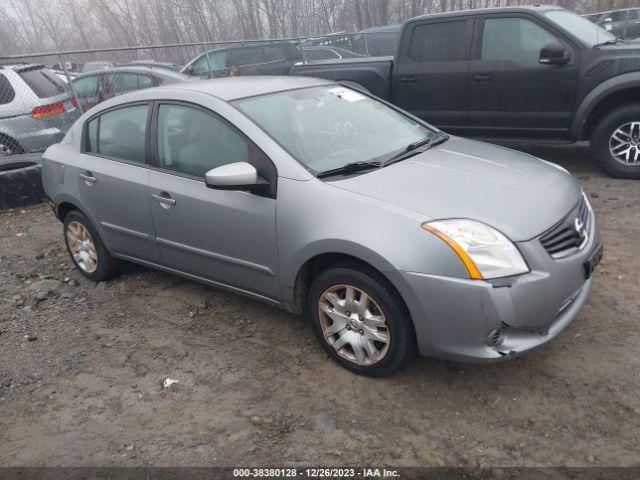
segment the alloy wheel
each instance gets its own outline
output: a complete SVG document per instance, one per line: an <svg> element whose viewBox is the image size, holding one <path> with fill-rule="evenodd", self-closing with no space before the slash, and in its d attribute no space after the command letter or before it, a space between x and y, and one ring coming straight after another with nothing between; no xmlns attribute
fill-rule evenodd
<svg viewBox="0 0 640 480"><path fill-rule="evenodd" d="M0 143L0 156L8 156L12 154L12 150L11 150L10 146L7 145L3 143Z"/></svg>
<svg viewBox="0 0 640 480"><path fill-rule="evenodd" d="M318 310L323 336L342 358L358 365L373 365L381 361L388 353L391 342L391 335L385 314L376 302L364 291L352 285L341 284L332 286L325 290L320 297L318 303Z"/></svg>
<svg viewBox="0 0 640 480"><path fill-rule="evenodd" d="M77 221L71 221L68 226L66 232L67 242L74 260L80 269L88 273L92 273L96 271L98 264L97 251L93 240L90 233L84 225Z"/></svg>
<svg viewBox="0 0 640 480"><path fill-rule="evenodd" d="M628 122L616 129L611 136L609 142L609 149L611 154L615 160L624 165L640 165L640 122Z"/></svg>

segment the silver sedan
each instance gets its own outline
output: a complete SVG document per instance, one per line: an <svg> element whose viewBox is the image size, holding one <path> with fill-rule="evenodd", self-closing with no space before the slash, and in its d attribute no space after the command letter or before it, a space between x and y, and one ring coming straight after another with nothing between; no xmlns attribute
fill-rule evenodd
<svg viewBox="0 0 640 480"><path fill-rule="evenodd" d="M592 274L602 254L599 231L591 208L577 181L561 167L515 151L449 135L370 95L336 83L299 77L241 77L172 85L133 93L104 102L80 118L61 143L48 148L43 159L43 183L58 218L64 223L64 236L71 257L82 274L94 281L103 281L118 273L123 261L131 261L265 301L306 316L323 348L341 365L357 373L374 376L392 374L415 353L462 361L483 362L507 359L542 345L555 336L575 318L591 290Z"/></svg>

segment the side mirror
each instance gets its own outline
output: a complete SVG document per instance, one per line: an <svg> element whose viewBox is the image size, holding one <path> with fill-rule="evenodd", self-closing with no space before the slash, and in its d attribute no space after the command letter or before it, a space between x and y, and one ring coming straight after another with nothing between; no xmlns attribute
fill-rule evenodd
<svg viewBox="0 0 640 480"><path fill-rule="evenodd" d="M223 190L234 190L254 192L260 192L264 191L268 188L269 184L266 180L259 176L257 171L254 166L246 162L237 162L218 167L208 171L205 175L205 182L208 188Z"/></svg>
<svg viewBox="0 0 640 480"><path fill-rule="evenodd" d="M558 43L552 43L548 44L541 48L539 58L539 63L544 64L563 65L569 62L570 57L564 46Z"/></svg>

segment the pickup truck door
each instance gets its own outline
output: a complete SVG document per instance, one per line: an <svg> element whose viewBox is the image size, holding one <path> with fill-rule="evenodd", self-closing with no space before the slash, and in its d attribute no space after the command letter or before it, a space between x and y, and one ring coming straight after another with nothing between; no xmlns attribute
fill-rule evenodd
<svg viewBox="0 0 640 480"><path fill-rule="evenodd" d="M395 62L395 73L393 77L392 97L398 106L439 127L452 132L467 124L468 96L468 72L474 16L455 16L454 18L443 19L419 20L406 24Z"/></svg>
<svg viewBox="0 0 640 480"><path fill-rule="evenodd" d="M469 71L469 120L467 133L479 136L562 138L568 137L573 114L577 81L577 49L563 34L533 15L513 13L478 16L474 33L472 56ZM561 44L570 56L568 63L561 65L540 64L539 57L541 48L552 43Z"/></svg>

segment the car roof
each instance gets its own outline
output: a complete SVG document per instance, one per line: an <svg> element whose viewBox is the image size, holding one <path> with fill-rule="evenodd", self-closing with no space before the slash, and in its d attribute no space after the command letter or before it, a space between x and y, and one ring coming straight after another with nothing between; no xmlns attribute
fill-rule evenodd
<svg viewBox="0 0 640 480"><path fill-rule="evenodd" d="M92 76L117 73L141 73L174 78L184 80L190 80L190 77L175 71L157 66L159 67L148 67L140 65L138 66L131 66L115 67L107 69L83 73L75 77L79 79Z"/></svg>
<svg viewBox="0 0 640 480"><path fill-rule="evenodd" d="M412 18L406 21L408 23L417 20L444 17L450 17L470 15L493 14L493 13L510 12L516 13L529 12L536 12L554 10L564 10L564 8L554 5L548 5L535 4L531 5L515 6L487 8L482 8L461 10L450 12L444 12L424 15Z"/></svg>
<svg viewBox="0 0 640 480"><path fill-rule="evenodd" d="M238 77L228 77L174 84L157 87L156 90L169 89L173 91L193 91L208 94L229 102L237 99L274 93L329 84L333 83L332 81L307 77L295 76L240 76Z"/></svg>
<svg viewBox="0 0 640 480"><path fill-rule="evenodd" d="M16 72L28 70L34 70L46 68L45 65L41 64L30 64L24 63L22 64L10 64L0 65L0 68L10 69L16 71Z"/></svg>

